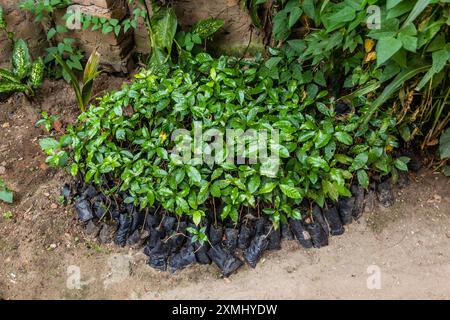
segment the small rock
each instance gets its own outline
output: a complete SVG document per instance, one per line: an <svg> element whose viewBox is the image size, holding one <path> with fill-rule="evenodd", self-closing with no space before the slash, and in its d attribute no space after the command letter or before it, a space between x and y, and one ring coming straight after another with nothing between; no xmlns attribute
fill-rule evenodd
<svg viewBox="0 0 450 320"><path fill-rule="evenodd" d="M51 209L57 209L58 207L58 205L54 203L51 204Z"/></svg>
<svg viewBox="0 0 450 320"><path fill-rule="evenodd" d="M2 124L2 128L9 128L10 126L11 125L7 122L6 122Z"/></svg>
<svg viewBox="0 0 450 320"><path fill-rule="evenodd" d="M0 166L0 175L2 175L6 173L6 168L4 166Z"/></svg>

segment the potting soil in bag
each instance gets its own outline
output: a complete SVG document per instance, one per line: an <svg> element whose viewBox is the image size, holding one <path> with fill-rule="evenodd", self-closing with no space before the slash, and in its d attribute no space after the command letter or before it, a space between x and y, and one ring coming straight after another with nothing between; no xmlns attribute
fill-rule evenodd
<svg viewBox="0 0 450 320"><path fill-rule="evenodd" d="M280 250L281 248L281 233L279 228L275 229L273 225L269 220L266 224L265 229L265 233L267 236L268 244L266 249L269 250Z"/></svg>
<svg viewBox="0 0 450 320"><path fill-rule="evenodd" d="M395 203L395 199L392 187L390 180L388 180L381 182L377 187L377 194L379 202L385 207L389 207L393 205Z"/></svg>
<svg viewBox="0 0 450 320"><path fill-rule="evenodd" d="M206 243L205 242L202 246L200 243L196 242L194 243L195 255L196 259L199 264L211 264L211 260L208 255L209 245Z"/></svg>
<svg viewBox="0 0 450 320"><path fill-rule="evenodd" d="M292 232L288 223L281 223L281 236L283 240L294 240L294 236Z"/></svg>
<svg viewBox="0 0 450 320"><path fill-rule="evenodd" d="M244 223L242 224L241 225L238 240L238 245L239 249L244 250L250 245L250 242L255 232L251 225L248 225Z"/></svg>
<svg viewBox="0 0 450 320"><path fill-rule="evenodd" d="M155 248L148 252L149 258L148 264L152 267L159 270L164 271L166 271L167 267L167 259L169 254L170 248L169 246L161 241L159 241Z"/></svg>
<svg viewBox="0 0 450 320"><path fill-rule="evenodd" d="M106 197L103 195L98 195L92 199L92 206L95 216L99 219L101 219L107 212Z"/></svg>
<svg viewBox="0 0 450 320"><path fill-rule="evenodd" d="M147 243L147 246L149 249L150 250L156 247L159 242L161 242L161 239L164 235L165 234L157 229L152 228L152 229L148 230L150 231Z"/></svg>
<svg viewBox="0 0 450 320"><path fill-rule="evenodd" d="M307 233L305 229L304 229L301 221L299 220L294 219L290 219L290 227L293 234L300 244L301 245L305 248L311 248L312 244L309 233Z"/></svg>
<svg viewBox="0 0 450 320"><path fill-rule="evenodd" d="M131 217L127 214L121 214L119 217L119 221L117 233L116 233L114 241L117 245L124 246L125 246L128 235L129 234L132 223L132 217Z"/></svg>
<svg viewBox="0 0 450 320"><path fill-rule="evenodd" d="M80 192L82 198L90 200L91 199L97 194L97 190L96 189L93 185L90 184L83 186Z"/></svg>
<svg viewBox="0 0 450 320"><path fill-rule="evenodd" d="M178 270L187 267L187 266L196 262L196 258L193 247L190 244L182 249L177 253L172 254L169 259L169 270L172 274L173 273Z"/></svg>
<svg viewBox="0 0 450 320"><path fill-rule="evenodd" d="M127 245L132 246L140 242L141 238L140 232L137 228L128 238L126 242Z"/></svg>
<svg viewBox="0 0 450 320"><path fill-rule="evenodd" d="M343 225L339 216L339 214L335 206L333 205L323 210L323 214L325 218L328 223L330 231L330 234L334 236L341 235L343 234L345 230Z"/></svg>
<svg viewBox="0 0 450 320"><path fill-rule="evenodd" d="M328 223L326 222L324 217L323 216L321 208L319 206L315 205L313 208L312 214L314 221L319 223L327 236L330 234Z"/></svg>
<svg viewBox="0 0 450 320"><path fill-rule="evenodd" d="M362 215L364 211L364 196L365 192L363 187L362 186L352 185L351 190L352 193L355 198L354 209L353 207L352 215L355 220L359 219Z"/></svg>
<svg viewBox="0 0 450 320"><path fill-rule="evenodd" d="M155 228L160 224L161 220L159 215L153 214L149 212L147 215L145 223L146 225L146 229L151 230L149 229Z"/></svg>
<svg viewBox="0 0 450 320"><path fill-rule="evenodd" d="M240 268L243 264L243 262L235 256L223 248L219 245L212 247L208 250L208 255L213 262L218 266L224 276L227 277Z"/></svg>
<svg viewBox="0 0 450 320"><path fill-rule="evenodd" d="M269 243L268 238L264 235L256 235L252 240L249 247L245 250L244 251L244 258L249 265L253 268L255 268L261 257L264 251L265 250L266 250Z"/></svg>
<svg viewBox="0 0 450 320"><path fill-rule="evenodd" d="M179 226L177 231L173 231L172 235L166 235L169 236L168 243L171 247L171 252L175 252L179 250L185 241L186 239L185 232L186 234L187 223L183 221L184 222L180 222Z"/></svg>
<svg viewBox="0 0 450 320"><path fill-rule="evenodd" d="M349 224L352 222L352 214L355 202L355 197L351 196L353 197L347 197L339 199L338 204L338 210L341 220L344 225Z"/></svg>
<svg viewBox="0 0 450 320"><path fill-rule="evenodd" d="M166 233L166 236L171 234L173 232L171 232L174 228L176 222L176 218L171 216L167 216L167 214L163 219L161 224L163 229Z"/></svg>
<svg viewBox="0 0 450 320"><path fill-rule="evenodd" d="M212 245L215 246L221 243L223 236L223 231L221 226L219 224L216 228L213 224L212 226L211 224L209 234L209 239Z"/></svg>
<svg viewBox="0 0 450 320"><path fill-rule="evenodd" d="M86 200L82 198L82 199L77 200L75 204L75 208L77 212L79 220L83 222L86 222L93 218L93 215L91 207L89 201Z"/></svg>
<svg viewBox="0 0 450 320"><path fill-rule="evenodd" d="M232 228L226 228L225 231L225 238L223 241L223 247L228 250L232 253L236 250L237 247L238 235L239 232L238 229Z"/></svg>
<svg viewBox="0 0 450 320"><path fill-rule="evenodd" d="M319 222L313 222L309 224L306 227L311 237L311 239L312 243L315 248L320 248L328 245L328 236L325 232Z"/></svg>
<svg viewBox="0 0 450 320"><path fill-rule="evenodd" d="M260 218L258 218L255 222L255 236L264 235L265 229L266 219L262 217Z"/></svg>

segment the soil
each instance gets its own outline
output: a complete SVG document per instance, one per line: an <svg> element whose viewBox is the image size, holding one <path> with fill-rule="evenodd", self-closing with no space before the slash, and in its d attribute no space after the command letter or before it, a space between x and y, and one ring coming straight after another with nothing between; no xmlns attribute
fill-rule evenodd
<svg viewBox="0 0 450 320"><path fill-rule="evenodd" d="M71 88L63 82L47 81L38 96L30 102L18 93L0 104L0 176L14 192L15 200L12 206L0 202L0 299L245 299L363 299L367 298L404 299L450 299L450 179L425 169L410 177L412 181L406 188L396 190L397 202L388 209L376 206L357 222L347 226L344 235L330 238L329 246L318 249L304 249L295 241L282 241L282 251L266 252L255 269L245 266L228 278L222 278L218 269L212 265L194 265L173 274L157 271L146 265L147 259L140 248L120 248L114 245L101 245L85 234L76 219L72 206L62 206L59 195L62 185L71 178L64 172L47 167L37 141L47 133L34 125L42 111L60 115L62 129L76 118L78 111ZM96 94L118 87L125 79L102 76L97 82Z"/></svg>

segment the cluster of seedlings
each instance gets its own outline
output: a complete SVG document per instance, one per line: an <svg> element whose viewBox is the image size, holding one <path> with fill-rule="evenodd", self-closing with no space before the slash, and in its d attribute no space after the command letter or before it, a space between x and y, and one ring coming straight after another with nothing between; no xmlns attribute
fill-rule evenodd
<svg viewBox="0 0 450 320"><path fill-rule="evenodd" d="M334 203L329 202L323 208L309 203L304 203L302 213L303 219L299 220L289 218L280 224L280 228L275 228L272 222L258 210L246 207L247 213L239 223L235 224L229 219L218 221L211 208L205 221L203 229L207 237L203 239L194 235L192 230L196 230L196 226L185 217L177 217L155 207L150 209L141 210L132 204L125 204L122 199L126 198L126 194L119 194L113 197L107 197L93 185L79 182L71 186L65 184L62 193L67 201L73 200L79 221L83 224L86 233L97 238L102 243L113 242L120 246L143 247L145 254L149 257L148 264L157 270L174 272L195 263L204 264L215 263L224 276L229 276L243 265L244 261L254 269L265 251L281 250L281 240L297 240L303 248L320 248L328 245L330 236L342 235L345 231L345 226L359 219L362 215L368 202L377 199L381 205L387 207L392 205L395 200L391 179L372 184L368 191L356 184L351 187L352 196L340 199ZM408 174L402 174L397 184L401 187L408 182ZM411 169L418 170L419 164L415 158L410 164ZM222 209L219 205L218 212Z"/></svg>

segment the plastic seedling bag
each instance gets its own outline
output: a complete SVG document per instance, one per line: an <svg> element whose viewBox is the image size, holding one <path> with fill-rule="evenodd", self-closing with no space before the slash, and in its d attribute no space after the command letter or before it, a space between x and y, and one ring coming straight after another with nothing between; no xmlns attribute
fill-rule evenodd
<svg viewBox="0 0 450 320"><path fill-rule="evenodd" d="M218 246L211 247L208 252L208 255L213 262L218 266L224 276L227 277L240 268L243 264L243 262L235 256L226 250L221 247L222 246L216 245Z"/></svg>
<svg viewBox="0 0 450 320"><path fill-rule="evenodd" d="M338 202L338 209L341 220L344 225L350 224L352 221L352 214L355 203L355 197L351 196L353 197L349 197L341 198Z"/></svg>
<svg viewBox="0 0 450 320"><path fill-rule="evenodd" d="M242 250L243 250L247 249L250 244L250 242L255 233L255 229L254 228L253 229L251 224L248 225L244 223L242 224L241 225L238 240L238 248Z"/></svg>
<svg viewBox="0 0 450 320"><path fill-rule="evenodd" d="M267 248L269 242L266 236L262 235L256 235L251 242L249 247L244 251L244 258L249 265L253 268L255 268L261 257L263 253Z"/></svg>
<svg viewBox="0 0 450 320"><path fill-rule="evenodd" d="M90 204L87 200L82 198L82 199L77 200L75 204L75 208L78 215L79 220L83 222L87 222L93 218L93 213Z"/></svg>
<svg viewBox="0 0 450 320"><path fill-rule="evenodd" d="M265 229L265 233L267 236L268 244L266 249L269 250L280 250L281 248L281 233L279 228L277 229L274 228L272 223L269 220L266 224Z"/></svg>
<svg viewBox="0 0 450 320"><path fill-rule="evenodd" d="M209 239L212 245L215 246L221 243L222 242L223 234L223 230L221 226L219 225L216 227L213 225L210 226L209 235Z"/></svg>
<svg viewBox="0 0 450 320"><path fill-rule="evenodd" d="M148 264L152 267L159 270L164 271L166 271L167 267L167 260L169 255L170 249L170 247L166 244L161 241L150 251L148 252L149 258Z"/></svg>
<svg viewBox="0 0 450 320"><path fill-rule="evenodd" d="M209 245L206 243L205 242L202 246L200 243L196 242L194 243L195 255L196 259L199 264L211 264L211 260L208 255Z"/></svg>
<svg viewBox="0 0 450 320"><path fill-rule="evenodd" d="M292 232L288 223L282 223L281 226L281 236L283 240L294 240L294 236Z"/></svg>
<svg viewBox="0 0 450 320"><path fill-rule="evenodd" d="M237 246L239 230L234 228L226 228L225 231L225 237L223 241L223 247L232 253L236 250Z"/></svg>
<svg viewBox="0 0 450 320"><path fill-rule="evenodd" d="M312 243L309 235L304 228L301 221L299 220L294 219L290 219L290 226L291 230L295 237L301 245L305 248L310 248L312 247Z"/></svg>
<svg viewBox="0 0 450 320"><path fill-rule="evenodd" d="M119 217L119 223L117 232L115 236L114 242L118 245L123 246L125 246L127 238L129 234L131 228L132 222L132 217L131 217L127 214L121 214Z"/></svg>
<svg viewBox="0 0 450 320"><path fill-rule="evenodd" d="M355 198L355 202L354 207L352 213L352 215L355 220L359 219L362 215L364 211L364 198L365 192L363 187L361 186L354 185L350 188L352 193Z"/></svg>
<svg viewBox="0 0 450 320"><path fill-rule="evenodd" d="M182 269L196 262L196 258L193 247L190 245L188 246L187 246L182 249L177 253L172 254L169 259L169 270L172 274L173 273L178 270Z"/></svg>
<svg viewBox="0 0 450 320"><path fill-rule="evenodd" d="M328 245L328 236L325 232L322 227L317 221L311 223L306 226L309 233L310 234L312 243L315 248L320 248Z"/></svg>
<svg viewBox="0 0 450 320"><path fill-rule="evenodd" d="M321 208L319 206L315 205L313 208L312 215L315 222L319 223L323 230L327 236L331 233L330 232L328 224L323 216Z"/></svg>
<svg viewBox="0 0 450 320"><path fill-rule="evenodd" d="M341 235L345 232L344 226L343 226L337 210L335 206L333 205L323 210L323 214L325 218L328 223L330 231L330 234L334 236Z"/></svg>

